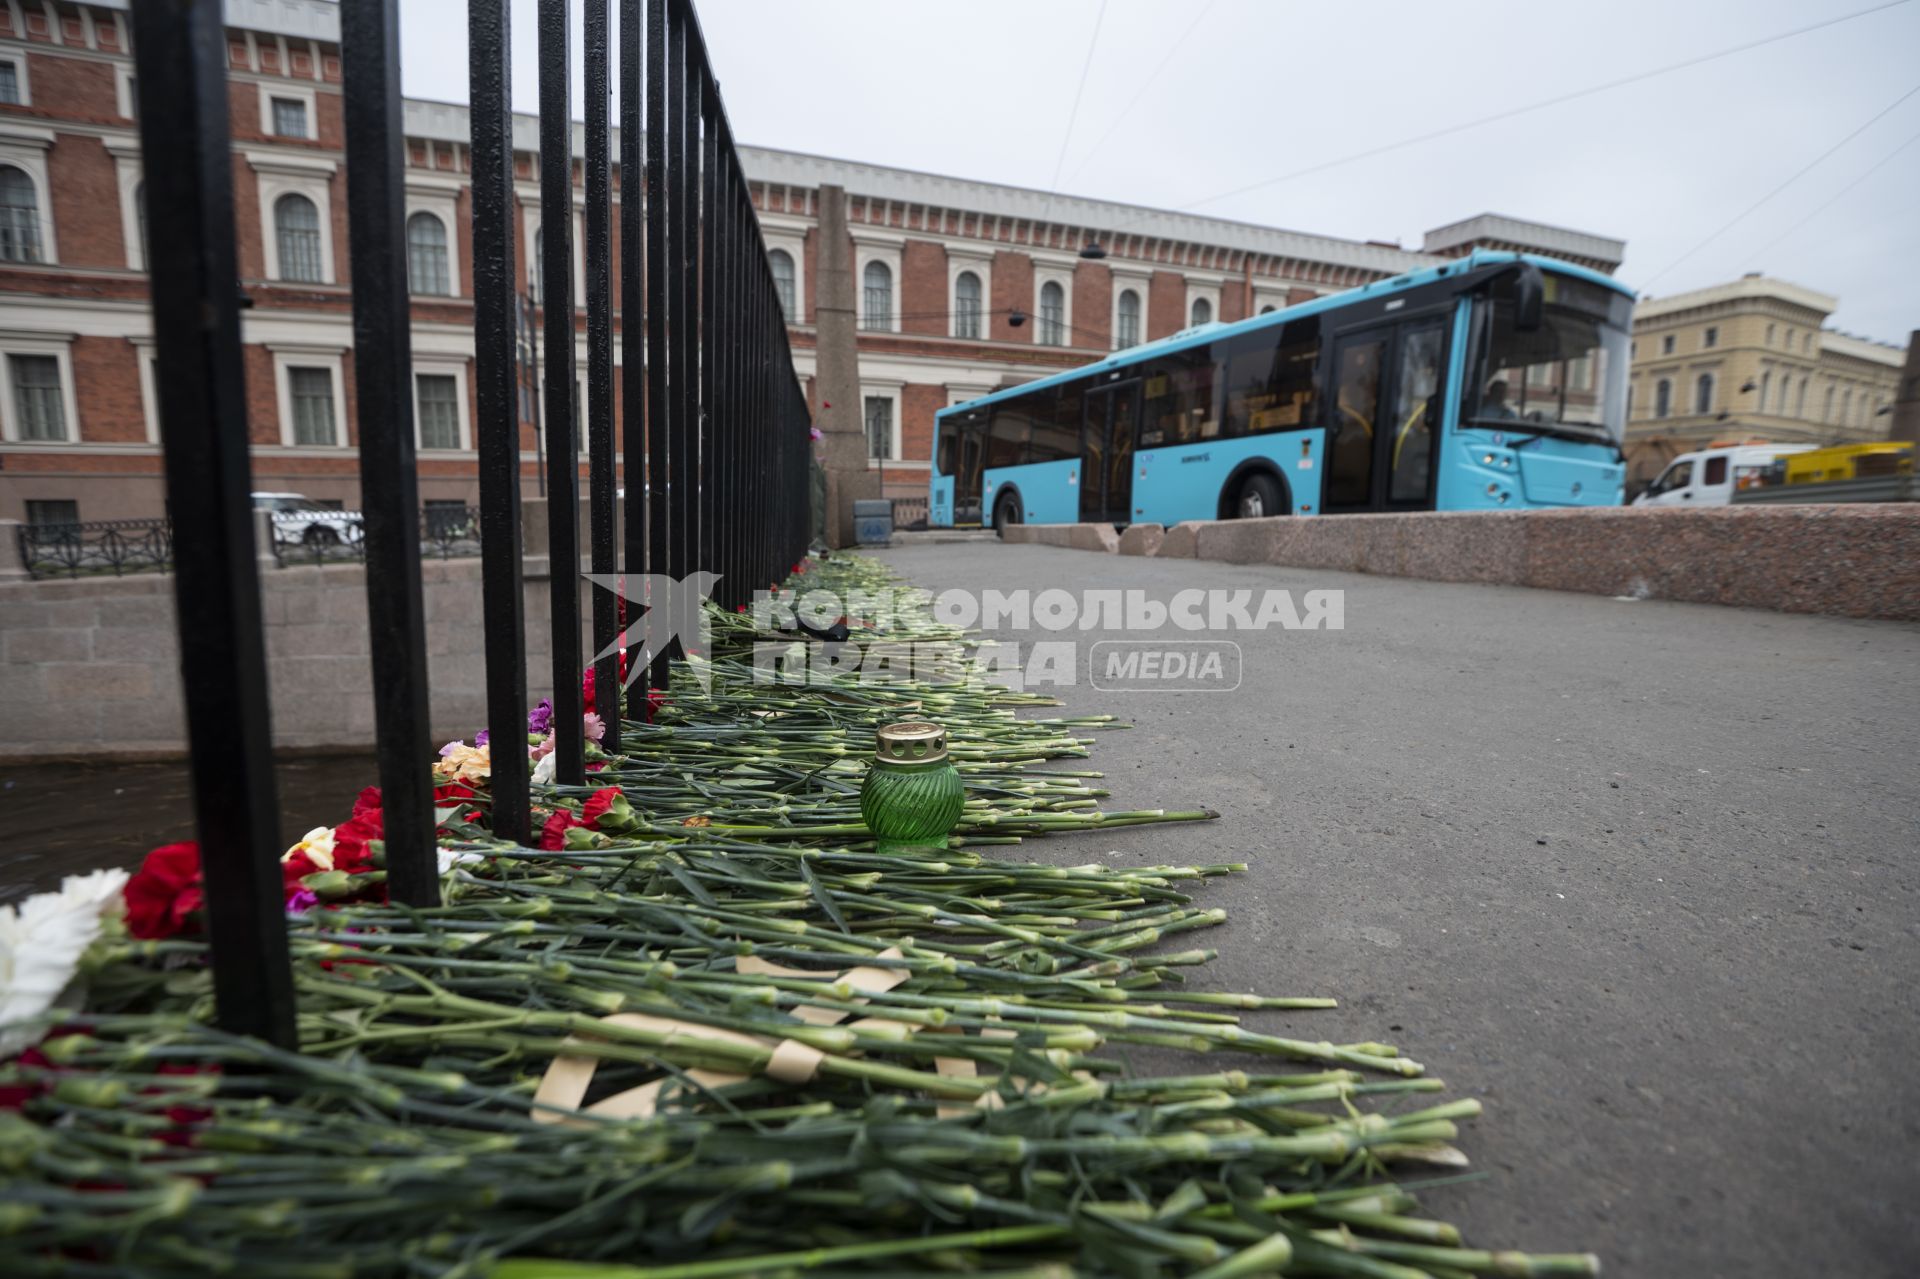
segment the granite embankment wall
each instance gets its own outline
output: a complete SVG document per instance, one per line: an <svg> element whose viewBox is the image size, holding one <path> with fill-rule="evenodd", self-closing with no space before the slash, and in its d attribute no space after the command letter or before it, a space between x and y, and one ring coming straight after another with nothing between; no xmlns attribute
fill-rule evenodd
<svg viewBox="0 0 1920 1279"><path fill-rule="evenodd" d="M1920 504L1890 503L1828 506L1744 507L1681 511L1630 508L1519 512L1418 513L1304 518L1291 517L1130 527L1121 536L1105 525L1030 525L1009 527L1006 540L1114 553L1349 571L1441 581L1475 582L1842 616L1920 621Z"/></svg>
<svg viewBox="0 0 1920 1279"><path fill-rule="evenodd" d="M51 759L172 757L185 752L173 577L150 573L123 577L0 581L0 755ZM275 744L291 751L370 747L375 737L365 570L360 564L274 567L269 556L261 568L262 609L267 641ZM485 699L480 560L426 561L422 569L433 724L442 740L469 735L485 724ZM530 699L550 693L549 561L542 556L525 560L524 602ZM546 504L527 502L522 512L526 547L545 547ZM583 634L591 635L590 585L582 583Z"/></svg>

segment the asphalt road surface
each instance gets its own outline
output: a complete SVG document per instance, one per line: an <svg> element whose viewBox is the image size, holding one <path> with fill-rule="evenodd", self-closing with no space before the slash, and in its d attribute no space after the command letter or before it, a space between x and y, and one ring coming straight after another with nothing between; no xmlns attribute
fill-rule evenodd
<svg viewBox="0 0 1920 1279"><path fill-rule="evenodd" d="M1338 1012L1256 1015L1255 1025L1318 1040L1385 1039L1488 1108L1458 1142L1488 1178L1423 1196L1477 1246L1599 1253L1611 1276L1914 1276L1920 1256L1920 626L1273 568L1118 557L1042 547L965 544L892 549L882 558L926 587L1141 589L1165 603L1181 588L1344 589L1344 630L1239 632L1245 680L1237 692L1108 693L1081 684L1058 692L1072 711L1114 711L1137 728L1100 737L1091 765L1106 770L1116 807L1215 807L1221 821L1031 843L1032 856L1071 864L1117 849L1120 862L1248 861L1250 873L1200 890L1231 913L1228 926L1178 940L1220 949L1205 976L1210 988L1340 997Z"/></svg>

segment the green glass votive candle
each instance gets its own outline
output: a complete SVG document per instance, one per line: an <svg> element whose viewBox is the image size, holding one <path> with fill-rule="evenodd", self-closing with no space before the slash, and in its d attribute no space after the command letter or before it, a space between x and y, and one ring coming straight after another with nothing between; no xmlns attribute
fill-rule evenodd
<svg viewBox="0 0 1920 1279"><path fill-rule="evenodd" d="M915 848L946 849L950 830L958 823L964 801L964 786L948 755L946 730L940 725L922 720L886 725L877 730L875 757L862 784L860 799L862 819L876 838L879 852L897 852Z"/></svg>

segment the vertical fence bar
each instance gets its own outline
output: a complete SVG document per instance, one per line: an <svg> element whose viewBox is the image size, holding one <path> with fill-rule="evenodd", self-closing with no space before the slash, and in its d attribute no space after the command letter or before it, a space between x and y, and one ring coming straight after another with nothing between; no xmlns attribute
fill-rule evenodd
<svg viewBox="0 0 1920 1279"><path fill-rule="evenodd" d="M681 548L677 558L681 578L703 567L697 562L697 517L699 501L699 368L702 338L699 321L700 114L700 82L704 77L698 37L694 29L691 0L675 0L681 12L677 61L681 71L676 119L680 156L676 226L680 234L674 249L680 297L678 315L685 339L676 346L679 357L675 367L678 385L673 481L678 492L675 507L675 545Z"/></svg>
<svg viewBox="0 0 1920 1279"><path fill-rule="evenodd" d="M646 252L647 338L646 387L648 448L648 519L647 572L657 578L671 573L669 543L669 470L668 301L669 291L667 146L668 130L668 0L647 0L646 59ZM650 651L649 686L655 690L668 687L669 655L664 646ZM661 597L648 601L656 611L671 606L660 587Z"/></svg>
<svg viewBox="0 0 1920 1279"><path fill-rule="evenodd" d="M702 129L701 206L699 245L701 290L700 325L701 337L699 443L700 500L698 505L695 567L718 572L714 543L714 522L721 495L717 490L716 456L718 424L717 363L721 349L717 336L717 303L720 291L718 194L720 167L717 88L706 65L706 51L701 47L702 68L700 113Z"/></svg>
<svg viewBox="0 0 1920 1279"><path fill-rule="evenodd" d="M483 621L491 763L492 831L496 837L522 844L531 842L527 752L507 748L525 740L527 715L523 565L520 522L521 478L519 312L514 263L514 185L510 77L510 0L471 0L469 6L470 144L475 332L475 397L481 530Z"/></svg>
<svg viewBox="0 0 1920 1279"><path fill-rule="evenodd" d="M149 263L166 487L177 553L174 586L195 812L204 877L217 1018L223 1029L295 1048L295 1009L278 857L282 847L273 763L268 684L250 496L251 479L240 327L227 74L228 48L221 0L135 5L133 13L139 115L152 243L167 247Z"/></svg>
<svg viewBox="0 0 1920 1279"><path fill-rule="evenodd" d="M404 133L400 94L398 0L344 0L340 11L346 165L354 345L353 362L378 766L389 891L395 901L428 908L440 903L433 812L428 684L420 560L421 514L416 473L405 218Z"/></svg>
<svg viewBox="0 0 1920 1279"><path fill-rule="evenodd" d="M762 252L755 274L764 287L756 290L753 306L755 325L754 363L748 374L756 396L757 441L755 452L755 486L767 490L774 482L773 463L778 443L772 424L772 402L767 371L771 345L765 284L768 278ZM777 564L778 552L771 539L772 525L769 511L763 506L753 512L759 560L755 586L770 585L782 579L785 575Z"/></svg>
<svg viewBox="0 0 1920 1279"><path fill-rule="evenodd" d="M642 58L643 38L640 0L619 0L620 120L621 375L624 506L624 571L627 584L629 677L638 682L638 671L645 658L638 636L642 634L639 613L645 602L639 584L646 569L647 501L646 383L643 218L647 194L643 155ZM634 707L635 718L644 718L643 710Z"/></svg>
<svg viewBox="0 0 1920 1279"><path fill-rule="evenodd" d="M735 492L731 477L736 417L736 375L733 363L734 314L737 308L738 265L736 259L738 240L733 197L735 170L723 112L715 120L719 169L714 215L710 220L710 233L714 235L718 298L714 310L713 358L716 362L715 385L716 407L714 430L715 454L711 479L716 489L712 506L713 570L721 575L716 595L723 607L731 607L737 600L731 562L731 527Z"/></svg>
<svg viewBox="0 0 1920 1279"><path fill-rule="evenodd" d="M668 0L667 75L668 118L666 188L668 207L669 296L666 314L668 403L667 419L669 507L668 572L678 583L693 570L687 559L686 518L691 486L689 417L692 409L689 372L693 338L689 301L691 254L687 241L692 222L688 210L691 188L688 104L688 49L686 0ZM680 647L675 643L669 656L677 655Z"/></svg>
<svg viewBox="0 0 1920 1279"><path fill-rule="evenodd" d="M542 259L541 295L545 359L545 401L555 781L575 786L584 783L581 629L579 595L579 457L577 428L576 343L573 255L573 181L568 0L539 0L537 23Z"/></svg>
<svg viewBox="0 0 1920 1279"><path fill-rule="evenodd" d="M725 480L729 499L724 524L728 539L727 570L733 583L730 604L749 603L754 588L742 556L745 532L742 507L731 497L744 491L743 463L747 453L748 422L744 356L746 299L750 285L750 245L747 223L743 217L741 176L737 163L730 166L730 190L728 214L732 237L735 274L727 346L730 411L729 449Z"/></svg>
<svg viewBox="0 0 1920 1279"><path fill-rule="evenodd" d="M588 358L586 418L590 464L591 561L593 573L610 577L617 573L613 408L611 168L609 120L610 64L608 0L584 0L585 159L585 258ZM619 752L621 726L618 639L618 596L599 585L593 591L593 651L602 655L594 666L595 705L606 728L601 747L610 754Z"/></svg>

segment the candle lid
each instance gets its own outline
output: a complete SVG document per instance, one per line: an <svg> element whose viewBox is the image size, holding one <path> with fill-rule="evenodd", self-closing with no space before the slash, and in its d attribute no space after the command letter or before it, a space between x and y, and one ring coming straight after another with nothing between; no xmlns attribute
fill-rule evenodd
<svg viewBox="0 0 1920 1279"><path fill-rule="evenodd" d="M943 726L928 721L908 721L883 726L877 730L876 758L884 762L917 763L933 762L945 758L947 753L947 734Z"/></svg>

